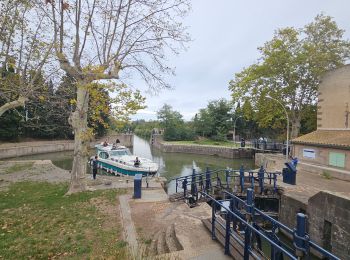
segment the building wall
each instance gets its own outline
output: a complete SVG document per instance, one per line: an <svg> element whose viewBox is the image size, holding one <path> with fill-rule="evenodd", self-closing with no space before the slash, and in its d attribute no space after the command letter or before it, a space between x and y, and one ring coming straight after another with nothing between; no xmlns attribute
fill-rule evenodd
<svg viewBox="0 0 350 260"><path fill-rule="evenodd" d="M320 85L319 86L318 107L317 118L317 130L328 129L343 129L350 128L350 114L348 117L348 123L347 128L345 124L346 119L345 115L346 111L350 111L350 64L329 72L324 76Z"/></svg>
<svg viewBox="0 0 350 260"><path fill-rule="evenodd" d="M319 147L310 145L298 144L294 144L293 151L293 156L294 156L305 162L315 163L323 165L329 167L334 167L330 165L329 164L329 156L330 152L343 153L345 154L345 167L343 168L339 167L335 167L333 168L340 169L350 171L350 150L334 149L335 148ZM314 159L308 158L304 156L304 149L309 150L313 150L315 153L315 157Z"/></svg>

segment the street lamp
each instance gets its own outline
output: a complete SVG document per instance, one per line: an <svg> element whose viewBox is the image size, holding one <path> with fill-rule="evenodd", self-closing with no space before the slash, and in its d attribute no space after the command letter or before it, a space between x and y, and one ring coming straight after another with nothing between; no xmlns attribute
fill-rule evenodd
<svg viewBox="0 0 350 260"><path fill-rule="evenodd" d="M271 97L272 96L267 96L265 97L273 100L280 104L283 108L286 114L287 122L287 138L286 143L287 141L286 146L286 161L288 161L289 147L289 117L287 111L285 107L280 101L276 99Z"/></svg>
<svg viewBox="0 0 350 260"><path fill-rule="evenodd" d="M238 116L235 120L234 122L233 137L233 141L235 145L235 135L236 137L235 133L236 127L236 123L239 118L242 118L242 116Z"/></svg>

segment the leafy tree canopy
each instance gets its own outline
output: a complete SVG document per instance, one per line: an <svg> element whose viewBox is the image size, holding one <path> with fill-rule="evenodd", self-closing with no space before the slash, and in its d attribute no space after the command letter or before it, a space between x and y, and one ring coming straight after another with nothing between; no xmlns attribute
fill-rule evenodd
<svg viewBox="0 0 350 260"><path fill-rule="evenodd" d="M322 14L315 17L314 21L299 29L290 27L277 30L273 38L258 49L261 55L258 62L244 69L240 72L235 74L234 79L230 81L229 88L232 92L232 97L234 102L250 99L253 108L258 111L256 118L260 127L281 127L286 124L284 120L286 117L283 107L276 101L266 98L269 96L280 101L287 110L292 126L292 137L298 136L300 129L300 122L307 112L310 105L315 105L317 101L317 92L320 81L325 72L343 65L350 55L350 42L343 39L344 30L338 28L337 23L330 17Z"/></svg>

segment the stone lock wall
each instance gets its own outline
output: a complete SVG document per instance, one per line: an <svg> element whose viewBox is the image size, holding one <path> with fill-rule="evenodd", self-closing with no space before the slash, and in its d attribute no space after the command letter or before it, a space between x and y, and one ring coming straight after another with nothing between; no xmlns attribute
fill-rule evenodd
<svg viewBox="0 0 350 260"><path fill-rule="evenodd" d="M234 148L217 146L205 145L191 145L173 144L162 141L162 135L153 135L151 139L151 144L156 148L163 152L178 153L200 154L201 155L213 155L226 158L246 158L250 159L254 157L254 150L249 148Z"/></svg>
<svg viewBox="0 0 350 260"><path fill-rule="evenodd" d="M309 231L310 237L318 244L329 250L341 259L350 259L350 198L341 195L328 192L320 192L309 199L308 205Z"/></svg>
<svg viewBox="0 0 350 260"><path fill-rule="evenodd" d="M10 158L24 156L28 155L41 154L53 152L69 151L74 150L74 140L63 140L57 141L45 141L29 142L13 144L14 145L6 144L6 146L0 146L0 159ZM119 139L122 145L129 147L133 147L133 134L115 134L117 135L112 135L90 143L90 148L94 148L96 143L100 143L106 140L111 143L116 141L117 137Z"/></svg>

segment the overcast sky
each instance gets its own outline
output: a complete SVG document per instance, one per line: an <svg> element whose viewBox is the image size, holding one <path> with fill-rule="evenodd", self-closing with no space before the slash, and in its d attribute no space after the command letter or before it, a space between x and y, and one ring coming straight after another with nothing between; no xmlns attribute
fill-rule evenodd
<svg viewBox="0 0 350 260"><path fill-rule="evenodd" d="M257 48L272 38L275 29L290 26L299 28L312 21L316 15L322 13L332 16L337 23L339 27L346 30L345 38L350 38L350 0L219 0L215 1L203 0L192 0L192 9L185 21L193 41L188 44L188 50L175 57L169 57L169 65L176 68L176 75L169 80L174 87L174 90L162 90L156 97L146 93L147 101L147 107L131 119L156 119L156 111L165 103L171 105L173 109L180 112L186 120L190 120L200 108L206 107L208 101L224 98L230 99L230 93L228 89L228 82L239 71L257 61L259 55Z"/></svg>

